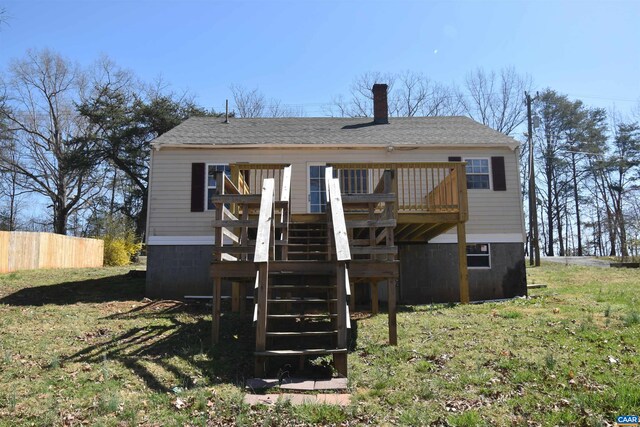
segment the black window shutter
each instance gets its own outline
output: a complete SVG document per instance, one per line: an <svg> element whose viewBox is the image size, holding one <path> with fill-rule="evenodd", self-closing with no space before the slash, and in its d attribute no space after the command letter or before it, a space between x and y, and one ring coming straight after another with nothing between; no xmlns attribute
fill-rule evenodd
<svg viewBox="0 0 640 427"><path fill-rule="evenodd" d="M205 163L192 163L191 197L191 212L204 212L205 188Z"/></svg>
<svg viewBox="0 0 640 427"><path fill-rule="evenodd" d="M493 184L493 191L506 191L506 181L505 170L504 157L491 157L491 161Z"/></svg>
<svg viewBox="0 0 640 427"><path fill-rule="evenodd" d="M450 162L458 162L462 161L462 158L460 157L449 157L448 160Z"/></svg>

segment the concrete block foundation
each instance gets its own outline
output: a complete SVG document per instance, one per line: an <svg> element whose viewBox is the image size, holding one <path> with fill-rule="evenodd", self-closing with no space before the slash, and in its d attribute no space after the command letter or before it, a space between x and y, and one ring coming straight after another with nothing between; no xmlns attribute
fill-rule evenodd
<svg viewBox="0 0 640 427"><path fill-rule="evenodd" d="M459 301L457 244L438 244L420 243L418 244L399 244L400 273L399 288L399 303L404 304L421 304L455 302ZM176 245L156 246L148 246L146 294L149 298L182 299L186 295L212 295L212 279L208 276L214 245ZM509 298L526 295L526 278L523 243L490 243L491 268L469 268L470 298L474 301ZM381 301L386 300L386 286L379 286ZM228 286L223 286L223 295L230 294ZM368 287L362 290L368 295Z"/></svg>
<svg viewBox="0 0 640 427"><path fill-rule="evenodd" d="M403 244L399 244L400 277L399 301L403 304L416 304L457 302L461 299L459 293L457 244ZM474 301L509 298L526 295L526 276L523 243L490 243L490 268L469 268L469 279L470 299Z"/></svg>

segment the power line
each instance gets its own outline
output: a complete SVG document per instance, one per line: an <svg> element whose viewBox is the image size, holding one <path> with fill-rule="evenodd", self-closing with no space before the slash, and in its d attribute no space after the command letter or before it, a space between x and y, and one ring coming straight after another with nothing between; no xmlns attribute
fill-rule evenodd
<svg viewBox="0 0 640 427"><path fill-rule="evenodd" d="M281 103L279 104L265 104L265 108L296 108L319 107L318 112L323 108L330 107L334 107L338 104L332 100L328 102L316 102L288 104ZM640 103L640 96L636 99L617 98L595 95L584 95L569 93L565 95L575 98L595 99L599 100L635 103ZM473 95L465 94L456 94L452 95L442 95L434 97L440 99L457 100L462 98L467 99L474 99ZM500 96L504 93L496 92L491 92L486 94L486 96Z"/></svg>

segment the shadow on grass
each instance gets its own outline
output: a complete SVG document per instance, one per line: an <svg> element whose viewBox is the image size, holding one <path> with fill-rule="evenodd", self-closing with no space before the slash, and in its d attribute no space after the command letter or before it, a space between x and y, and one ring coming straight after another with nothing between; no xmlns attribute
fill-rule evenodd
<svg viewBox="0 0 640 427"><path fill-rule="evenodd" d="M144 279L131 277L126 274L95 279L49 285L35 286L21 289L0 299L0 304L4 304L16 306L41 306L46 304L65 305L80 303L97 303L115 301L124 301L139 300L144 297Z"/></svg>
<svg viewBox="0 0 640 427"><path fill-rule="evenodd" d="M194 386L194 375L203 375L205 384L225 383L242 384L253 368L252 325L250 317L227 313L222 317L220 343L212 348L210 343L211 323L209 312L204 306L187 305L176 301L154 301L125 313L108 316L104 319L118 321L124 319L151 319L154 323L144 326L137 326L88 346L80 351L65 358L66 361L99 364L107 360L120 362L144 381L149 388L155 391L168 392L175 386L190 388Z"/></svg>

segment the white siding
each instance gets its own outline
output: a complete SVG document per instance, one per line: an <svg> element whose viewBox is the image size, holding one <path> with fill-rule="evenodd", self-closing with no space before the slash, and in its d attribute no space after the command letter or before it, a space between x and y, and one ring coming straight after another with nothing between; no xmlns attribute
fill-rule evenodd
<svg viewBox="0 0 640 427"><path fill-rule="evenodd" d="M299 147L291 149L276 149L265 147L258 149L181 149L165 148L153 152L153 169L151 174L148 231L148 236L203 236L213 234L211 227L213 212L190 212L191 163L233 163L237 162L260 163L292 163L291 201L294 214L307 212L307 164L322 162L412 162L447 161L449 156L488 158L492 156L504 156L508 191L468 190L470 216L467 226L467 234L523 233L523 218L521 210L519 177L517 172L516 153L507 148L463 149L453 147L449 150L427 148L396 149L389 153L386 148L350 149L330 149Z"/></svg>

